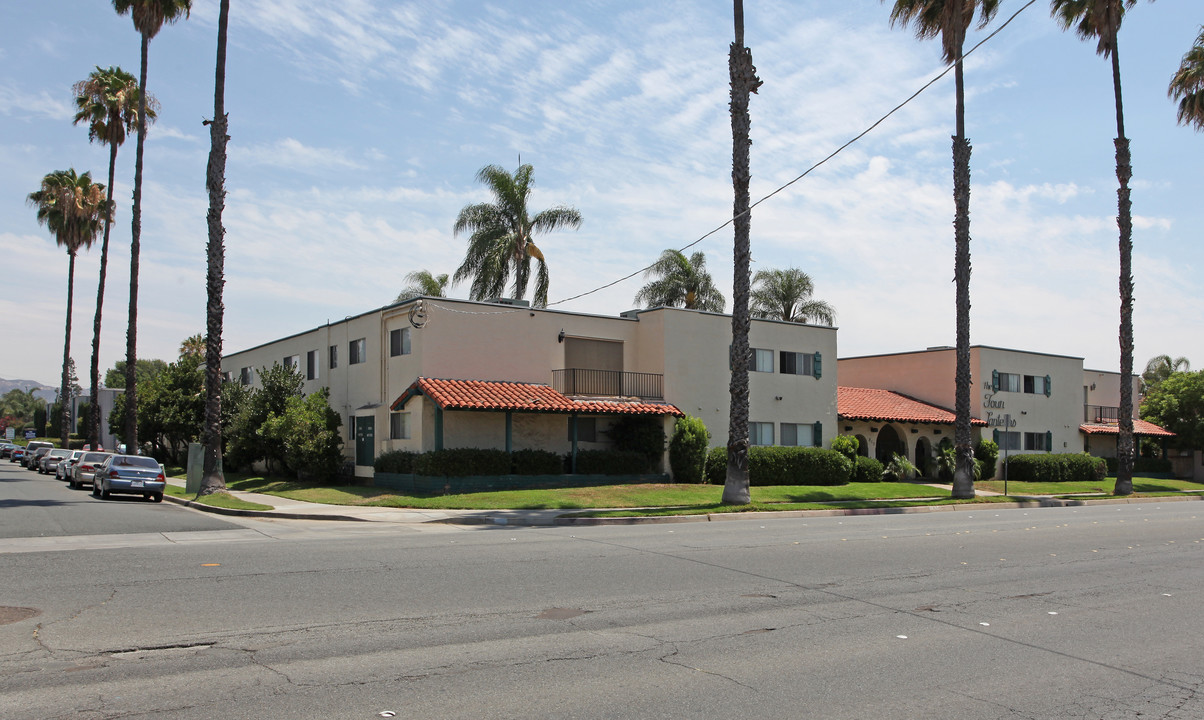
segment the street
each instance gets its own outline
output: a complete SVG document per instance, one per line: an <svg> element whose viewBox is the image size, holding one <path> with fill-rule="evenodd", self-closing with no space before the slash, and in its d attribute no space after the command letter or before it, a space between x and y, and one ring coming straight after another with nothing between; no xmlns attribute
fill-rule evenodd
<svg viewBox="0 0 1204 720"><path fill-rule="evenodd" d="M698 718L702 717L893 718L1204 718L1200 598L1204 589L1204 504L1149 501L1135 504L1017 510L982 505L966 511L895 515L564 528L456 527L217 519L183 508L128 502L156 522L215 522L213 530L189 530L185 541L106 546L94 526L70 551L33 550L26 535L0 543L0 718L371 718L387 712L409 718ZM13 517L46 508L11 503L12 474L0 474L0 527L23 526ZM28 482L62 484L30 473Z"/></svg>

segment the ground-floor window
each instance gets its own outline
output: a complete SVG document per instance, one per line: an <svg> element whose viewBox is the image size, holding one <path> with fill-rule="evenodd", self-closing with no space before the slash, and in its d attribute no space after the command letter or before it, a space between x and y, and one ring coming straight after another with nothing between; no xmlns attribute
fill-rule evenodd
<svg viewBox="0 0 1204 720"><path fill-rule="evenodd" d="M783 446L814 446L814 424L805 424L781 423L780 430L780 444Z"/></svg>
<svg viewBox="0 0 1204 720"><path fill-rule="evenodd" d="M767 422L749 422L749 434L750 444L756 446L770 446L774 445L774 424Z"/></svg>
<svg viewBox="0 0 1204 720"><path fill-rule="evenodd" d="M390 439L408 439L410 436L410 413L395 412L390 414Z"/></svg>
<svg viewBox="0 0 1204 720"><path fill-rule="evenodd" d="M1018 451L1022 449L1022 438L1020 432L998 431L998 438L997 442L1001 452L1005 450L1014 451Z"/></svg>
<svg viewBox="0 0 1204 720"><path fill-rule="evenodd" d="M1024 450L1047 451L1051 450L1049 439L1050 433L1044 432L1024 432Z"/></svg>

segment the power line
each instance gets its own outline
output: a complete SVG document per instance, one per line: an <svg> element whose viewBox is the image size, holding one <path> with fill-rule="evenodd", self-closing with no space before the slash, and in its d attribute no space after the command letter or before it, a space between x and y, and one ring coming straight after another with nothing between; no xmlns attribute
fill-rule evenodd
<svg viewBox="0 0 1204 720"><path fill-rule="evenodd" d="M891 116L904 107L955 68L955 64L950 64L906 99L897 105L860 133L814 164L802 173L751 204L749 208L679 249L678 252L683 252L730 225L737 219L805 177L871 132ZM656 262L609 283L564 299L549 303L548 307L573 301L619 284L651 269ZM963 60L1009 25L1018 15L1037 1L1029 0L1002 24L962 55Z"/></svg>

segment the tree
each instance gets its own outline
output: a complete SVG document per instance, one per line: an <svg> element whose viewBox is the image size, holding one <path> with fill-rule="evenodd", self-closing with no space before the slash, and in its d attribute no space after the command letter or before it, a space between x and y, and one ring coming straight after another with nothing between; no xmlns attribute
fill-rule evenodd
<svg viewBox="0 0 1204 720"><path fill-rule="evenodd" d="M108 145L110 153L106 205L111 210L105 219L100 258L99 278L93 328L90 405L98 407L99 367L99 349L110 234L114 208L113 193L117 151L129 133L137 128L140 107L138 85L134 77L115 66L103 71L98 65L87 79L74 84L76 112L74 124L87 123L90 141ZM92 447L99 447L100 423L99 413L91 413L86 433L88 441ZM153 97L146 100L146 112L148 120L155 120L158 103Z"/></svg>
<svg viewBox="0 0 1204 720"><path fill-rule="evenodd" d="M311 479L318 482L329 481L337 477L343 459L340 415L329 407L329 388L324 387L307 396L296 395L287 397L283 413L270 412L260 431L262 436L283 448L282 460L285 468L300 480Z"/></svg>
<svg viewBox="0 0 1204 720"><path fill-rule="evenodd" d="M181 464L189 442L193 442L200 436L204 407L203 385L204 377L203 370L192 355L183 354L177 361L169 364L149 382L140 385L140 390L136 399L139 428L143 438L151 447L151 454L161 460L175 464ZM110 419L111 426L118 429L126 408L126 396L117 395ZM123 441L128 442L124 436L117 432Z"/></svg>
<svg viewBox="0 0 1204 720"><path fill-rule="evenodd" d="M721 313L725 306L725 298L715 286L712 277L706 269L705 253L695 252L688 258L679 251L667 248L660 257L644 274L645 278L656 278L638 291L634 299L635 304L647 307L680 307Z"/></svg>
<svg viewBox="0 0 1204 720"><path fill-rule="evenodd" d="M582 221L579 211L569 206L555 206L529 217L527 205L532 183L532 166L524 163L512 175L497 165L484 166L476 175L477 181L486 185L493 196L493 202L467 205L459 212L452 234L470 233L465 259L453 275L453 283L471 278L470 300L485 300L502 296L513 274L512 298L521 299L525 296L530 279L531 259L537 260L534 297L534 305L541 308L547 305L549 278L544 253L533 241L535 235L563 228L579 229Z"/></svg>
<svg viewBox="0 0 1204 720"><path fill-rule="evenodd" d="M167 362L160 359L137 359L136 364L135 375L137 384L141 386L152 380L159 374L166 370ZM115 388L124 386L126 375L126 361L120 360L105 373L104 384L106 388ZM123 427L123 418L111 427Z"/></svg>
<svg viewBox="0 0 1204 720"><path fill-rule="evenodd" d="M224 228L221 220L225 202L225 177L228 119L224 106L225 69L229 6L229 0L220 0L215 71L214 117L210 123L211 147L207 168L206 183L210 203L207 218L208 239L207 246L207 289L205 353L205 398L203 432L204 455L202 480L198 495L205 495L224 490L226 486L222 464L222 425L221 421L222 377L221 363L224 314L223 294L224 280Z"/></svg>
<svg viewBox="0 0 1204 720"><path fill-rule="evenodd" d="M394 302L401 302L417 296L438 297L446 297L445 293L449 282L449 275L443 274L435 276L425 269L408 273L404 278L407 283L406 287L399 293Z"/></svg>
<svg viewBox="0 0 1204 720"><path fill-rule="evenodd" d="M1111 59L1117 131L1115 140L1116 172L1119 183L1118 196L1120 323L1119 334L1120 356L1120 399L1117 447L1117 478L1113 492L1116 496L1132 494L1132 477L1134 460L1133 405L1131 378L1133 374L1133 282L1131 261L1132 249L1132 226L1129 182L1132 176L1130 149L1124 130L1121 82L1117 37L1126 10L1134 6L1138 0L1051 0L1051 13L1064 29L1074 29L1079 38L1097 40L1096 53Z"/></svg>
<svg viewBox="0 0 1204 720"><path fill-rule="evenodd" d="M952 498L971 498L975 496L973 481L974 465L971 424L971 375L969 342L970 308L969 282L971 271L969 202L971 145L965 134L965 103L963 61L963 49L966 32L977 14L979 28L985 27L997 12L999 0L895 0L891 14L891 25L912 26L919 39L941 38L943 60L954 65L955 87L955 134L952 139L954 177L955 231L955 254L954 273L956 304L955 441L956 470L953 481Z"/></svg>
<svg viewBox="0 0 1204 720"><path fill-rule="evenodd" d="M33 421L35 411L39 408L44 408L46 403L43 399L35 396L32 389L24 389L16 388L4 394L0 399L0 416L11 416L24 423L29 423Z"/></svg>
<svg viewBox="0 0 1204 720"><path fill-rule="evenodd" d="M165 24L170 24L190 14L191 0L113 0L113 6L119 15L130 14L135 28L141 36L141 57L138 93L137 135L131 228L131 261L125 385L128 402L123 426L128 453L138 454L136 382L137 297L141 225L141 205L144 151L147 123L147 80L149 43Z"/></svg>
<svg viewBox="0 0 1204 720"><path fill-rule="evenodd" d="M1172 77L1168 90L1168 96L1179 102L1177 117L1179 123L1188 126L1194 125L1197 130L1204 130L1204 25L1192 48L1184 55L1180 67Z"/></svg>
<svg viewBox="0 0 1204 720"><path fill-rule="evenodd" d="M61 447L67 447L69 430L69 376L74 274L76 255L81 248L86 249L94 242L109 212L104 185L93 183L89 172L78 176L73 168L66 171L57 171L44 176L40 189L28 195L28 202L37 209L37 220L54 234L56 243L67 250L69 261L64 350L60 398L62 402L60 429Z"/></svg>
<svg viewBox="0 0 1204 720"><path fill-rule="evenodd" d="M1142 418L1175 433L1173 444L1178 447L1196 449L1204 447L1204 371L1190 372L1174 372L1144 398L1141 409Z"/></svg>
<svg viewBox="0 0 1204 720"><path fill-rule="evenodd" d="M729 425L726 474L722 502L726 504L746 504L750 502L748 453L749 446L748 425L749 401L748 376L748 334L750 325L749 308L751 250L750 245L750 200L749 193L750 171L749 149L751 145L749 103L751 94L757 91L762 82L757 76L750 49L744 45L743 0L733 0L734 40L729 49L730 112L733 143L732 166L733 192L733 246L734 272L733 295Z"/></svg>
<svg viewBox="0 0 1204 720"><path fill-rule="evenodd" d="M752 316L756 318L806 323L812 319L833 326L836 314L835 309L827 302L812 298L814 288L812 280L808 274L796 268L760 270L753 277L754 287L751 292Z"/></svg>
<svg viewBox="0 0 1204 720"><path fill-rule="evenodd" d="M1183 371L1190 371L1190 361L1185 357L1172 358L1168 355L1161 355L1150 358L1141 377L1147 393L1158 386L1173 373Z"/></svg>
<svg viewBox="0 0 1204 720"><path fill-rule="evenodd" d="M269 471L282 468L285 458L285 447L281 437L262 434L262 429L271 416L281 417L286 414L289 397L301 397L304 378L297 369L285 367L275 362L271 368L263 367L258 372L260 387L252 389L236 416L231 419L228 448L232 463L239 467L249 466L260 459L266 462Z"/></svg>

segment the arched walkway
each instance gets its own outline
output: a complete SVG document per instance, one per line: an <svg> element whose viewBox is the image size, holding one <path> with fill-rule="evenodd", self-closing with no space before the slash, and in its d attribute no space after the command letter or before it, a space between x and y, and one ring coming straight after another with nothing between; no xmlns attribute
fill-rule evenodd
<svg viewBox="0 0 1204 720"><path fill-rule="evenodd" d="M885 464L889 463L895 453L904 457L908 455L905 443L897 431L890 425L883 425L878 433L875 455L876 459Z"/></svg>
<svg viewBox="0 0 1204 720"><path fill-rule="evenodd" d="M931 442L926 438L922 437L917 440L914 455L914 463L918 469L921 477L931 477L934 470L934 464L932 458Z"/></svg>
<svg viewBox="0 0 1204 720"><path fill-rule="evenodd" d="M866 436L860 434L855 436L858 441L858 447L857 454L865 457L869 457L869 442Z"/></svg>

